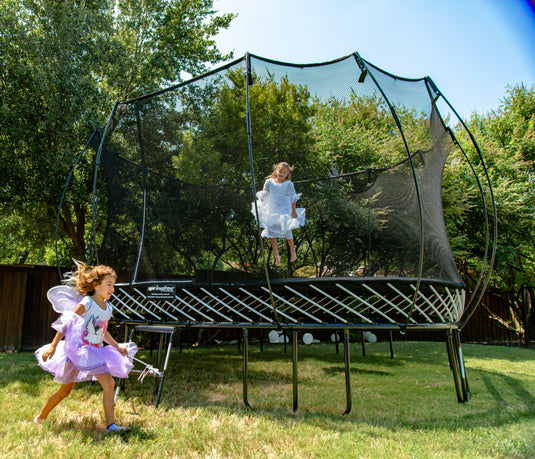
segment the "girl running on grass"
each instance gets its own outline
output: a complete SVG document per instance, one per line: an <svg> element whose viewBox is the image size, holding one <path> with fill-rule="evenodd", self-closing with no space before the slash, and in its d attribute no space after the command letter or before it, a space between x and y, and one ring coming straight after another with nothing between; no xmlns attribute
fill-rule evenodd
<svg viewBox="0 0 535 459"><path fill-rule="evenodd" d="M51 325L57 332L51 344L42 347L35 352L39 365L54 376L56 382L61 384L60 388L50 397L34 420L38 424L47 419L51 410L70 394L76 382L97 379L103 389L103 402L107 428L105 432L127 432L129 428L116 425L114 417L114 377L125 378L133 367L132 361L128 357L138 352L135 343L118 344L107 329L108 322L112 315L112 308L107 302L114 292L114 287L117 277L116 273L111 267L103 265L91 266L77 262L77 269L66 282L72 286L59 286L49 290L48 297L56 311L63 314Z"/></svg>

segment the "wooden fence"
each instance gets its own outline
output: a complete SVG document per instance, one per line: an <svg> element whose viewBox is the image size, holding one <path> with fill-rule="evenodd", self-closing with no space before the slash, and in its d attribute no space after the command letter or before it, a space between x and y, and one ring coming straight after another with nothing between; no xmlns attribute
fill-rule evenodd
<svg viewBox="0 0 535 459"><path fill-rule="evenodd" d="M61 281L56 267L25 265L16 266L8 265L0 265L0 352L11 351L27 351L32 350L51 341L55 333L50 325L57 317L46 297L47 290ZM501 292L490 290L486 292L480 304L461 333L461 341L474 343L528 345L535 343L535 308L531 305L535 299L532 288L525 287L519 292ZM444 332L412 332L404 335L393 333L394 340L428 340L443 341L445 337ZM379 333L379 339L389 339L384 337Z"/></svg>
<svg viewBox="0 0 535 459"><path fill-rule="evenodd" d="M18 266L6 265L0 265L0 352L10 351L33 350L53 339L55 332L50 326L57 317L46 297L46 293L49 288L60 283L60 277L56 267L25 265Z"/></svg>
<svg viewBox="0 0 535 459"><path fill-rule="evenodd" d="M487 290L481 302L463 330L461 336L464 342L472 342L490 344L523 344L527 346L535 342L535 310L533 303L535 299L533 287L523 287L517 292L503 292L491 289Z"/></svg>

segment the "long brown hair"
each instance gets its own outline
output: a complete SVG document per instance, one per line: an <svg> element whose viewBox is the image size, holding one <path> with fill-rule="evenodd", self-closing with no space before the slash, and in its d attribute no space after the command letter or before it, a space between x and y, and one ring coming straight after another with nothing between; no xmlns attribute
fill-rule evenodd
<svg viewBox="0 0 535 459"><path fill-rule="evenodd" d="M67 273L65 283L69 284L77 290L83 295L93 295L95 286L94 283L101 284L106 276L111 276L117 279L117 275L114 269L108 266L104 265L90 266L82 262L74 260L77 268L74 273Z"/></svg>
<svg viewBox="0 0 535 459"><path fill-rule="evenodd" d="M267 178L265 179L272 178L276 178L276 174L277 170L283 167L287 168L288 172L288 174L286 178L287 180L291 180L291 171L295 168L292 166L290 166L288 162L283 161L283 162L276 163L273 167L273 170L271 174L264 178Z"/></svg>

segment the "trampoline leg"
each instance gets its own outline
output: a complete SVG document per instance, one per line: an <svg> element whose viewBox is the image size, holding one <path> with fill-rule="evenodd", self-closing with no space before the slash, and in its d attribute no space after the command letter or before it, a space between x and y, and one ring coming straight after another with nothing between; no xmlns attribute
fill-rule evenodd
<svg viewBox="0 0 535 459"><path fill-rule="evenodd" d="M116 405L120 391L122 390L124 393L125 389L126 378L119 378L116 386L114 398L114 405ZM128 325L125 325L125 329L124 342L132 341L133 339L135 328L131 331L130 335L128 337Z"/></svg>
<svg viewBox="0 0 535 459"><path fill-rule="evenodd" d="M116 405L120 390L121 390L121 380L120 378L116 386L114 397L114 405Z"/></svg>
<svg viewBox="0 0 535 459"><path fill-rule="evenodd" d="M243 384L243 400L246 407L250 409L250 405L248 401L248 331L245 327L243 330Z"/></svg>
<svg viewBox="0 0 535 459"><path fill-rule="evenodd" d="M298 409L298 350L298 342L297 331L293 329L292 336L292 351L293 373L293 408L294 414Z"/></svg>
<svg viewBox="0 0 535 459"><path fill-rule="evenodd" d="M157 380L155 380L155 392L157 395L155 405L156 409L158 407L160 400L165 376L171 353L174 333L178 330L181 330L177 327L145 325L137 325L131 330L130 339L132 342L135 332L150 333L158 333L160 336L157 360L157 367L160 368L161 355L163 346L163 338L165 334L166 343L167 343L165 359L163 369L158 376L160 380L159 386ZM123 390L126 379L119 379L115 394L115 399L116 401L121 385ZM143 373L139 370L132 370L132 373ZM152 346L151 348L151 356L152 354Z"/></svg>
<svg viewBox="0 0 535 459"><path fill-rule="evenodd" d="M364 358L365 356L365 340L364 333L363 331L361 336L361 340L362 354Z"/></svg>
<svg viewBox="0 0 535 459"><path fill-rule="evenodd" d="M447 332L446 342L448 354L449 365L453 375L456 393L458 402L461 403L463 402L463 397L461 387L460 376L460 372L458 359L458 355L456 352L455 347L453 341L452 332L451 330Z"/></svg>
<svg viewBox="0 0 535 459"><path fill-rule="evenodd" d="M158 408L160 401L163 385L165 375L165 371L164 369L161 373L161 375L160 382L158 387L157 396L155 404L155 408Z"/></svg>
<svg viewBox="0 0 535 459"><path fill-rule="evenodd" d="M470 396L470 392L466 374L466 369L464 363L460 338L460 334L459 330L454 330L453 334L453 338L458 359L459 365L461 384L463 402L469 401Z"/></svg>
<svg viewBox="0 0 535 459"><path fill-rule="evenodd" d="M393 338L392 331L390 331L389 335L390 353L391 359L395 358L394 357L393 346Z"/></svg>
<svg viewBox="0 0 535 459"><path fill-rule="evenodd" d="M173 336L176 329L174 329L167 337L168 341L168 345L165 360L164 367L161 375L157 398L155 405L155 408L158 408L161 396L164 380L164 379L168 364L172 348Z"/></svg>
<svg viewBox="0 0 535 459"><path fill-rule="evenodd" d="M170 357L172 346L174 332L177 330L175 329L167 336L168 344L164 366L161 377L158 392L157 399L155 404L155 408L157 408L159 404L161 396L164 381L165 373L167 369L168 363Z"/></svg>
<svg viewBox="0 0 535 459"><path fill-rule="evenodd" d="M352 405L351 393L350 374L350 364L349 341L349 330L345 328L344 333L344 357L345 373L346 395L346 411L342 414L347 414L351 411Z"/></svg>
<svg viewBox="0 0 535 459"><path fill-rule="evenodd" d="M157 360L157 368L161 368L160 364L161 360L162 348L164 339L166 339L167 339L167 335L165 338L163 334L160 334L158 343ZM158 406L163 378L163 375L159 382L159 384L157 379L154 380L154 394L157 394L156 408ZM165 370L162 372L165 373Z"/></svg>
<svg viewBox="0 0 535 459"><path fill-rule="evenodd" d="M116 390L114 403L116 403L120 391L121 389L124 393L125 387L125 383L126 379L119 379L118 381ZM124 335L124 342L132 341L132 336L129 337L128 332L128 326L129 325L125 324Z"/></svg>

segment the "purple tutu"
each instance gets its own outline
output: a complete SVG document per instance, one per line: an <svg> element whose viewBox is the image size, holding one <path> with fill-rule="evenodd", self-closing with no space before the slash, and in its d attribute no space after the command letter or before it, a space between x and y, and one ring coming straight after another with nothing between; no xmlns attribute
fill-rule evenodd
<svg viewBox="0 0 535 459"><path fill-rule="evenodd" d="M96 379L96 376L107 373L119 378L126 378L133 367L132 357L138 351L135 343L120 344L128 350L128 356L123 356L118 350L111 346L104 346L100 347L82 342L83 330L85 322L82 317L69 310L64 310L59 319L51 326L64 334L66 338L59 342L54 355L45 362L42 357L43 353L48 349L49 344L39 348L35 353L39 366L53 375L56 382L65 384Z"/></svg>

